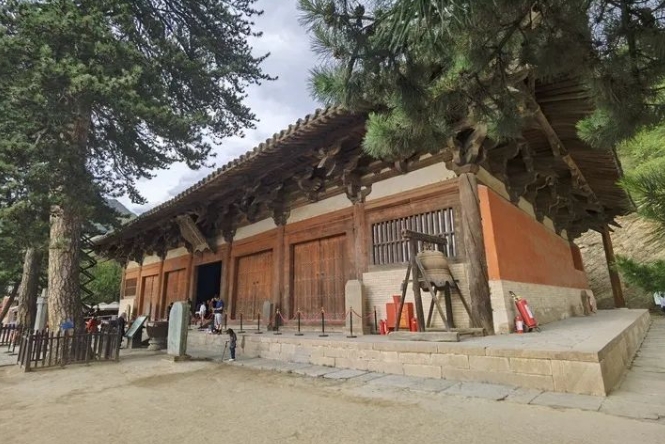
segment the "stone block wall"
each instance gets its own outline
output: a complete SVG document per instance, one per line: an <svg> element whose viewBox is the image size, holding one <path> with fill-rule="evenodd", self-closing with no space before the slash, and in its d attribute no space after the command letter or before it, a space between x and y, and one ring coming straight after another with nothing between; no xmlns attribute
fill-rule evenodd
<svg viewBox="0 0 665 444"><path fill-rule="evenodd" d="M492 302L495 333L509 333L514 331L514 319L517 313L515 305L509 291L513 291L520 297L526 299L539 324L545 324L570 317L583 315L583 309L581 295L583 290L591 297L591 290L518 282L503 280L493 280L489 282Z"/></svg>
<svg viewBox="0 0 665 444"><path fill-rule="evenodd" d="M616 386L638 350L652 321L647 310L627 310L594 319L593 331L580 347L568 348L552 343L542 343L540 347L520 346L518 341L510 344L497 336L455 343L418 342L414 341L391 341L389 336L377 336L351 340L339 336L327 338L241 334L238 342L240 359L258 357L283 361L401 375L502 384L541 390L603 396L607 394ZM221 352L226 336L193 333L189 335L189 347L214 347Z"/></svg>
<svg viewBox="0 0 665 444"><path fill-rule="evenodd" d="M372 313L376 306L378 319L387 319L386 303L392 303L392 295L401 296L401 286L406 274L406 266L383 270L371 271L363 274L363 281L366 313ZM451 264L451 270L466 300L470 305L470 296L465 264ZM452 293L453 308L453 315L456 326L462 328L470 326L469 318L456 292ZM431 295L423 290L422 295L424 313L426 321L431 301ZM435 307L432 328L443 328L443 322ZM414 303L412 284L408 283L406 302ZM440 303L445 312L445 305L442 298Z"/></svg>

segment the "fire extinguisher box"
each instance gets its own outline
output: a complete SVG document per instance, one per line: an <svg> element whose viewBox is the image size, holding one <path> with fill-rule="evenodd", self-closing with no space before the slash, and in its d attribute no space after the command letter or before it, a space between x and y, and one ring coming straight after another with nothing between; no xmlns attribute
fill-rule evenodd
<svg viewBox="0 0 665 444"><path fill-rule="evenodd" d="M387 323L387 327L389 331L393 331L394 329L397 312L399 309L400 300L401 296L393 296L393 303L386 303ZM407 330L410 328L410 321L414 316L414 308L413 303L404 303L399 325L399 328Z"/></svg>

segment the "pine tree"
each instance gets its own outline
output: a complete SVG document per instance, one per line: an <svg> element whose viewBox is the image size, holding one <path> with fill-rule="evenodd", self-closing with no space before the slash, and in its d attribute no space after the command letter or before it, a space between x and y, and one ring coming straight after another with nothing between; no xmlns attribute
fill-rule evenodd
<svg viewBox="0 0 665 444"><path fill-rule="evenodd" d="M252 127L255 117L243 102L246 86L270 79L259 67L265 56L253 57L247 38L254 35L251 19L261 13L252 7L254 0L137 0L55 0L33 1L9 0L0 4L0 110L0 148L28 153L31 170L26 173L30 182L47 186L50 209L49 270L48 275L50 324L57 326L67 319L73 320L77 328L82 328L82 314L78 280L80 236L83 220L97 219L104 209L103 195L115 196L126 193L136 202L143 202L136 184L138 179L151 177L151 171L168 167L172 162L185 161L192 169L204 165L210 154L212 143Z"/></svg>
<svg viewBox="0 0 665 444"><path fill-rule="evenodd" d="M663 143L665 139L665 125L660 125L640 131L634 138L619 145L619 150L625 170L625 176L621 183L635 200L640 215L644 218L653 222L654 227L647 240L663 245L665 241L665 147ZM640 263L631 258L623 256L617 256L617 265L623 276L630 283L636 285L649 292L665 291L665 261L660 260Z"/></svg>
<svg viewBox="0 0 665 444"><path fill-rule="evenodd" d="M311 73L312 94L325 103L341 104L353 109L369 109L373 111L368 121L364 147L369 153L382 158L407 157L415 147L437 151L451 134L451 124L463 119L488 123L491 137L498 139L517 137L529 115L529 92L525 90L523 81L527 75L530 81L546 81L563 77L580 78L592 90L597 112L578 124L580 135L594 146L608 147L635 134L639 128L660 121L663 116L660 81L665 77L665 2L653 0L299 0L303 23L311 30L314 47L326 61Z"/></svg>

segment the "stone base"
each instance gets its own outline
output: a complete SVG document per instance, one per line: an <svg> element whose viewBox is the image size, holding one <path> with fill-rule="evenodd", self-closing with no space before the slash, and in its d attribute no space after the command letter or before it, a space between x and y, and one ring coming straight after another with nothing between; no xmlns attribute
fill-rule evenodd
<svg viewBox="0 0 665 444"><path fill-rule="evenodd" d="M163 359L172 362L184 362L192 360L192 357L188 355L178 356L172 355L168 355Z"/></svg>
<svg viewBox="0 0 665 444"><path fill-rule="evenodd" d="M651 322L648 310L605 310L588 317L571 318L545 326L541 333L516 334L481 337L464 337L461 342L397 341L388 336L373 335L350 339L341 334L332 334L327 338L319 338L317 333L308 333L300 337L285 333L281 336L248 334L239 336L239 358L258 357L283 361L403 375L501 384L540 390L604 396L616 386L638 350ZM189 336L189 345L195 348L212 348L222 350L226 338L198 332Z"/></svg>
<svg viewBox="0 0 665 444"><path fill-rule="evenodd" d="M162 350L166 348L167 342L166 338L150 338L149 341L148 350L151 351L157 351Z"/></svg>
<svg viewBox="0 0 665 444"><path fill-rule="evenodd" d="M398 331L396 332L391 332L388 336L390 340L411 341L447 342L460 342L459 333L455 332L418 332Z"/></svg>

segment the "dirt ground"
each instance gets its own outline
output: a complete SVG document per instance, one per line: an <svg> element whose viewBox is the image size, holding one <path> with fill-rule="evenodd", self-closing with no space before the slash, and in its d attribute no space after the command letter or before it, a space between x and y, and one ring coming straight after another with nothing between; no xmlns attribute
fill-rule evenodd
<svg viewBox="0 0 665 444"><path fill-rule="evenodd" d="M140 354L126 357L119 363L108 363L23 374L14 367L0 367L0 442L16 444L122 443L382 443L414 442L477 443L640 443L664 443L665 426L578 410L559 410L543 407L413 392L376 393L360 380L343 382L258 371L233 365L207 362L171 363L156 355Z"/></svg>

